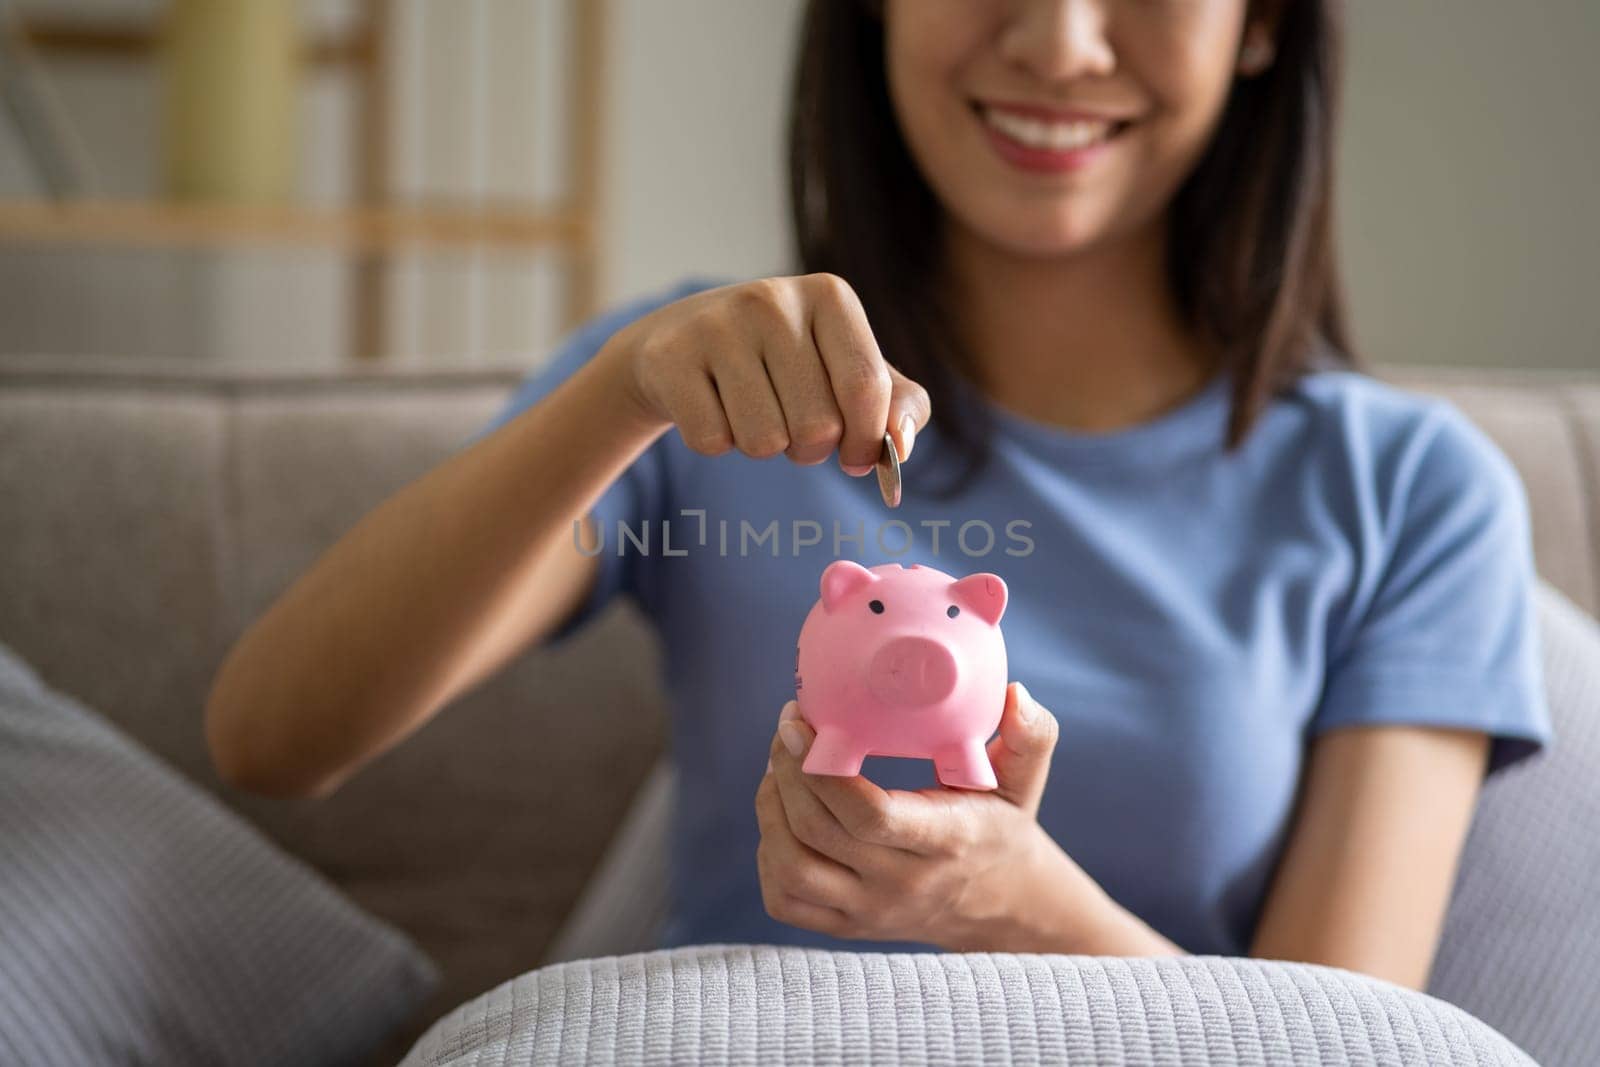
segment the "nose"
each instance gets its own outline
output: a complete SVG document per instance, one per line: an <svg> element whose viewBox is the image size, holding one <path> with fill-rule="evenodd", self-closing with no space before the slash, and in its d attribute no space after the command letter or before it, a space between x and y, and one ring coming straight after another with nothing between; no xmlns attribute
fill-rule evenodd
<svg viewBox="0 0 1600 1067"><path fill-rule="evenodd" d="M868 683L873 694L890 705L918 706L941 702L955 690L958 674L955 658L945 646L936 641L921 637L899 637L887 642L874 656L869 666Z"/></svg>
<svg viewBox="0 0 1600 1067"><path fill-rule="evenodd" d="M1102 8L1102 0L1026 0L1000 37L1001 53L1010 61L1028 69L1037 76L1049 82L1091 75L1107 75L1116 67L1114 54L1107 36L1106 13Z"/></svg>

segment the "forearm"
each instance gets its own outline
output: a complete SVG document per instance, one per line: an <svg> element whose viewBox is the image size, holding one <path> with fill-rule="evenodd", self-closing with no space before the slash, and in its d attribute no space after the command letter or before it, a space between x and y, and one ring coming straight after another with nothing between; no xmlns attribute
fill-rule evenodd
<svg viewBox="0 0 1600 1067"><path fill-rule="evenodd" d="M355 525L249 629L222 664L207 705L207 729L214 757L226 777L247 788L280 793L324 793L557 624L585 592L595 566L573 547L572 524L662 430L620 412L610 368L596 359L535 407L394 495Z"/></svg>
<svg viewBox="0 0 1600 1067"><path fill-rule="evenodd" d="M1362 972L1419 990L1426 987L1488 759L1490 740L1482 731L1375 724L1330 731L1313 742L1302 798L1290 837L1262 907L1251 948L1252 956L1305 961Z"/></svg>

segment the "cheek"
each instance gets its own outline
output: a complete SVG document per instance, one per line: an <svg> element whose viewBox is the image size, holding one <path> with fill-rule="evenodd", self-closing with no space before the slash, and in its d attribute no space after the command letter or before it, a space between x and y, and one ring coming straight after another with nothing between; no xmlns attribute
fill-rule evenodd
<svg viewBox="0 0 1600 1067"><path fill-rule="evenodd" d="M884 24L887 57L891 64L905 62L925 68L953 69L992 32L995 16L991 5L971 0L889 0L885 5Z"/></svg>
<svg viewBox="0 0 1600 1067"><path fill-rule="evenodd" d="M951 151L963 99L960 89L964 72L990 31L988 5L967 0L890 0L886 8L885 63L892 106L908 146L925 167Z"/></svg>
<svg viewBox="0 0 1600 1067"><path fill-rule="evenodd" d="M1152 104L1151 117L1130 143L1124 198L1127 212L1145 219L1165 205L1200 161L1224 112L1233 83L1232 40L1209 29L1177 40L1149 40L1145 49L1134 48L1124 55L1128 69L1135 71Z"/></svg>
<svg viewBox="0 0 1600 1067"><path fill-rule="evenodd" d="M1173 18L1129 37L1123 48L1124 62L1136 75L1152 99L1162 127L1178 140L1189 142L1203 140L1223 110L1234 79L1234 57L1242 23L1242 10L1227 11L1221 7L1205 10L1205 17Z"/></svg>

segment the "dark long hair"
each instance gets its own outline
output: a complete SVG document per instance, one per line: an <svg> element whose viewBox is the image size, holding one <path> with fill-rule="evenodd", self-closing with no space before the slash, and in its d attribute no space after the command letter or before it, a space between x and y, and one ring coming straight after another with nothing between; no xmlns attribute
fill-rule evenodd
<svg viewBox="0 0 1600 1067"><path fill-rule="evenodd" d="M1234 382L1226 448L1241 445L1270 396L1291 384L1316 363L1359 367L1348 331L1333 234L1333 166L1343 33L1341 0L1252 0L1280 4L1273 64L1254 78L1236 79L1210 146L1177 194L1169 214L1168 275L1181 310L1198 333L1219 345ZM961 461L951 492L980 471L988 456L989 419L978 398L958 385L973 369L939 297L941 208L902 140L887 87L881 4L872 0L811 0L805 15L790 109L789 169L792 222L802 269L837 273L858 292L886 358L930 391L939 436L953 445Z"/></svg>

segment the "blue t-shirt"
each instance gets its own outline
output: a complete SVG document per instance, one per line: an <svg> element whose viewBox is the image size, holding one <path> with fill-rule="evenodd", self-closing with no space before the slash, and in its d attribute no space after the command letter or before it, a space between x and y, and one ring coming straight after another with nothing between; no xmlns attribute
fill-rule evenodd
<svg viewBox="0 0 1600 1067"><path fill-rule="evenodd" d="M845 942L778 923L765 913L758 885L753 801L782 704L793 695L794 643L828 561L924 563L957 575L988 570L1005 578L1012 596L1002 624L1012 673L1061 723L1039 823L1115 899L1190 953L1244 955L1286 836L1310 738L1339 726L1388 723L1466 727L1492 734L1490 773L1536 751L1551 739L1530 593L1534 577L1525 491L1511 463L1455 406L1343 369L1324 369L1272 400L1238 453L1224 452L1229 382L1223 376L1158 418L1110 433L1074 432L1024 419L994 406L993 458L982 477L953 500L918 492L917 466L941 463L934 426L919 435L901 508L885 509L874 478L849 478L836 466L696 455L671 431L649 448L593 509L605 541L593 595L551 641L568 634L620 592L632 597L659 631L664 647L679 790L673 838L673 902L664 943L753 942L860 948L917 947ZM603 315L568 337L550 364L531 375L484 435L542 398L628 321L711 283L697 279ZM928 762L872 758L863 773L889 788L933 785Z"/></svg>

